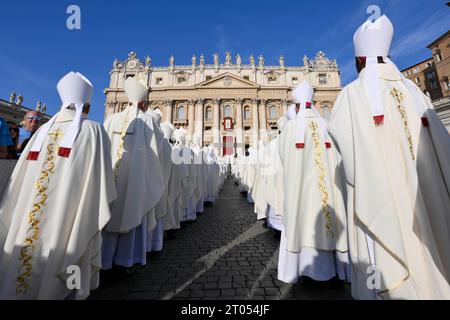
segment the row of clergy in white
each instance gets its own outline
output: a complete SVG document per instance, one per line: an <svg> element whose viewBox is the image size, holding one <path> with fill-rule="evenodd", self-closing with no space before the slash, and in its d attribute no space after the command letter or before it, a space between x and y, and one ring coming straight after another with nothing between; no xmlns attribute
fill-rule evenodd
<svg viewBox="0 0 450 320"><path fill-rule="evenodd" d="M162 250L164 230L180 229L180 222L195 220L197 212L203 212L204 202L214 202L225 179L227 166L225 160L217 157L213 147L201 148L197 137L189 147L186 143L186 130L174 128L170 123L160 124L161 115L148 109L148 87L133 78L126 79L124 89L131 103L123 112L108 117L103 126L87 119L94 86L81 73L69 72L56 86L62 101L62 109L34 135L16 166L0 203L0 299L64 299L69 296L84 300L99 284L99 269L111 269L114 265L129 267L138 264L145 265L147 252ZM67 284L74 266L78 267L80 278L74 293ZM188 161L172 161L173 156L183 159Z"/></svg>
<svg viewBox="0 0 450 320"><path fill-rule="evenodd" d="M385 15L373 22L367 20L354 34L355 55L359 77L343 89L336 102L328 125L321 117L312 103L314 91L306 81L293 90L292 97L295 103L278 122L280 136L269 143L264 140L250 150L249 156L237 159L232 167L233 176L254 207L258 219L267 218L269 226L281 231L278 277L282 282L295 283L300 275L324 282L335 277L351 282L352 296L358 299L450 299L450 136L438 118L428 98L410 81L404 78L395 65L388 57L393 34L393 25Z"/></svg>

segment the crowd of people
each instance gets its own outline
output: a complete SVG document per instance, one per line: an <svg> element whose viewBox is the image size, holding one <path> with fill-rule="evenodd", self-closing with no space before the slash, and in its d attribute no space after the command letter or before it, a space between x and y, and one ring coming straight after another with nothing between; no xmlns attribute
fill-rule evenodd
<svg viewBox="0 0 450 320"><path fill-rule="evenodd" d="M327 124L314 106L314 90L308 82L303 82L291 92L295 103L278 122L279 136L271 141L264 134L258 144L249 149L248 155L236 159L232 166L233 177L249 203L253 204L257 220L266 220L267 226L280 232L280 247L278 263L278 279L287 283L296 283L300 277L307 277L317 281L325 281L335 278L351 283L352 297L359 299L450 299L450 140L449 133L438 118L429 98L412 82L405 78L388 56L394 31L392 23L385 15L373 22L367 21L355 32L354 39L356 66L360 76L340 93Z"/></svg>
<svg viewBox="0 0 450 320"><path fill-rule="evenodd" d="M9 159L14 160L18 159L29 141L33 135L38 129L41 123L41 117L37 111L30 110L25 115L22 122L20 124L10 121L6 121L2 118L0 118L0 159Z"/></svg>
<svg viewBox="0 0 450 320"><path fill-rule="evenodd" d="M227 174L226 160L217 156L214 146L202 147L199 135L189 138L183 128L175 129L171 122L161 123L161 111L149 109L149 88L137 79L130 78L125 81L124 88L130 104L123 112L109 116L103 125L87 120L93 88L89 80L78 72L70 72L56 85L63 104L61 110L32 136L19 159L0 203L0 299L85 299L99 284L99 271L119 267L129 269L136 265L147 265L147 253L162 250L164 234L171 236L187 222L196 220L198 213L204 212L204 203L213 205ZM76 289L71 289L67 282L75 265L80 271L81 278Z"/></svg>
<svg viewBox="0 0 450 320"><path fill-rule="evenodd" d="M353 297L359 299L450 299L450 165L450 137L426 96L411 81L406 80L388 56L394 30L389 18L382 16L373 22L368 20L356 32L354 38L356 66L360 76L340 93L328 122L323 119L314 105L314 89L306 80L291 91L294 104L278 122L279 135L272 139L266 134L243 155L235 158L219 157L215 146L202 147L201 136L189 137L185 130L167 122L161 124L162 112L149 108L149 88L134 76L123 81L129 104L122 112L109 116L103 125L87 119L93 90L91 82L79 72L69 72L56 86L62 101L61 111L37 130L40 116L32 111L25 116L23 128L12 127L13 138L4 122L0 123L0 141L2 158L9 152L4 148L10 145L20 158L0 201L0 299L85 299L99 284L99 270L147 264L147 252L162 251L164 234L173 236L184 222L196 220L197 214L203 212L205 203L213 203L228 174L228 163L236 183L253 206L257 220L266 220L267 226L279 232L278 279L291 284L306 276L317 281L326 281L336 277L351 284ZM76 290L67 284L74 267L79 268L81 277Z"/></svg>

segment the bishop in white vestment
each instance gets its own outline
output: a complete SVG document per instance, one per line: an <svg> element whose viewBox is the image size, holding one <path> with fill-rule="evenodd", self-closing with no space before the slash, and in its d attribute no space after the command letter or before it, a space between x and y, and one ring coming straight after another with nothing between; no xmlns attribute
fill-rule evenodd
<svg viewBox="0 0 450 320"><path fill-rule="evenodd" d="M373 22L367 21L355 32L354 41L359 77L342 91L337 100L329 124L329 130L342 156L346 178L350 252L353 266L352 295L359 299L450 299L450 214L450 137L434 111L430 101L411 81L406 80L388 57L394 27L385 15Z"/></svg>
<svg viewBox="0 0 450 320"><path fill-rule="evenodd" d="M164 225L164 230L168 231L171 230L180 229L180 224L182 216L180 206L180 199L182 192L182 182L181 171L179 166L174 165L172 158L173 147L170 141L171 141L172 136L175 129L171 123L167 122L161 125L161 128L164 134L164 144L166 149L167 147L167 152L170 152L170 160L169 164L171 168L169 178L167 189L168 202L168 206L170 210L170 214L166 215Z"/></svg>
<svg viewBox="0 0 450 320"><path fill-rule="evenodd" d="M0 299L66 299L69 295L73 298L84 299L89 296L90 290L98 287L101 264L101 232L110 218L110 203L116 198L112 170L109 139L103 127L97 123L86 119L93 88L90 82L79 73L69 72L58 84L57 88L63 104L61 110L47 123L39 129L28 144L17 164L11 179L11 183L0 203ZM74 292L69 289L67 280L75 271L80 275L79 289Z"/></svg>
<svg viewBox="0 0 450 320"><path fill-rule="evenodd" d="M312 104L314 92L310 84L305 81L294 89L292 96L299 110L294 120L288 121L280 137L279 147L283 171L284 191L283 222L278 269L278 279L288 283L295 283L299 276L307 276L318 281L326 281L338 276L343 280L349 279L345 267L348 262L347 229L347 220L342 191L344 185L342 173L339 169L339 157L331 141L326 129L326 124Z"/></svg>
<svg viewBox="0 0 450 320"><path fill-rule="evenodd" d="M279 155L279 135L269 143L269 147L270 162L268 170L267 185L268 189L266 193L267 201L269 206L267 223L269 227L279 231L282 231L282 223L284 195L283 178L283 174L281 162ZM277 125L280 133L283 131L288 119L284 116L277 121Z"/></svg>
<svg viewBox="0 0 450 320"><path fill-rule="evenodd" d="M171 155L171 147L165 139L161 126L162 112L158 109L153 110L148 108L147 114L151 116L153 120L153 126L156 140L158 147L158 153L163 175L164 184L163 189L163 193L158 204L155 208L155 214L156 224L155 228L148 230L147 239L147 252L161 252L163 248L164 228L166 217L170 215L171 208L169 203L168 188L169 181L172 168Z"/></svg>
<svg viewBox="0 0 450 320"><path fill-rule="evenodd" d="M152 117L146 113L148 106L148 88L133 77L125 81L124 89L131 104L123 112L114 114L107 118L104 125L111 140L111 155L113 163L114 179L118 196L111 209L111 220L106 227L102 254L103 268L110 269L114 264L128 268L136 264L146 265L147 241L148 231L154 229L158 223L155 208L160 200L164 190L164 179L159 157L160 143L157 138Z"/></svg>

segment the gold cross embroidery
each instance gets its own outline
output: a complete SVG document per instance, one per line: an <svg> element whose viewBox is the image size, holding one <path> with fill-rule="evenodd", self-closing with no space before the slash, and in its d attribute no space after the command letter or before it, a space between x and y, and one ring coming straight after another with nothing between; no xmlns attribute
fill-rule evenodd
<svg viewBox="0 0 450 320"><path fill-rule="evenodd" d="M397 100L398 104L401 104L404 99L404 95L403 92L400 91L396 88L395 88L391 91L391 95Z"/></svg>
<svg viewBox="0 0 450 320"><path fill-rule="evenodd" d="M406 112L403 106L402 107L402 102L405 98L403 92L402 92L396 88L392 89L391 94L394 98L396 100L397 104L398 111L399 111L403 121L407 140L408 140L410 152L411 152L412 159L415 160L414 150L413 145L412 137L409 128L408 120Z"/></svg>
<svg viewBox="0 0 450 320"><path fill-rule="evenodd" d="M50 133L49 132L49 136L53 139L51 140L56 141L60 138L61 135L62 137L62 130L58 128L54 131Z"/></svg>

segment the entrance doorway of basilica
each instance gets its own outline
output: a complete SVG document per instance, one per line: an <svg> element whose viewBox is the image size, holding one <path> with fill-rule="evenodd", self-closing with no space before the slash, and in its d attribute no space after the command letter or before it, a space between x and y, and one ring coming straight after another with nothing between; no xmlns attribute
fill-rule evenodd
<svg viewBox="0 0 450 320"><path fill-rule="evenodd" d="M229 155L231 156L234 155L234 140L233 136L224 136L223 139L223 154L224 156Z"/></svg>

